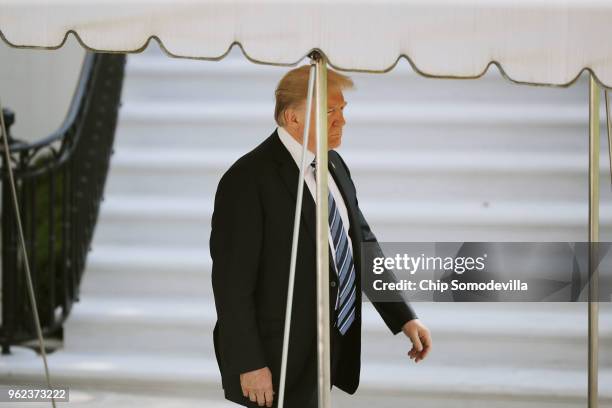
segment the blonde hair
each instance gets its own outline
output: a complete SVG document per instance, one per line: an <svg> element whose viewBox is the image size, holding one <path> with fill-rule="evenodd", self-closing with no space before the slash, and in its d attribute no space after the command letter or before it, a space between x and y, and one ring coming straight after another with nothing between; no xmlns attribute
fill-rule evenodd
<svg viewBox="0 0 612 408"><path fill-rule="evenodd" d="M276 122L280 127L285 125L283 112L289 108L296 108L306 100L309 77L309 73L310 65L303 65L286 73L279 82L275 91L275 96L276 102L274 115ZM350 89L354 87L352 79L340 73L327 69L327 77L328 89Z"/></svg>

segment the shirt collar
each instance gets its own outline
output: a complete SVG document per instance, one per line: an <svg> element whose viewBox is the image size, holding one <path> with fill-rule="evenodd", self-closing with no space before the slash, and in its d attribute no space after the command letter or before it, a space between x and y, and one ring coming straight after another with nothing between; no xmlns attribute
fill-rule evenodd
<svg viewBox="0 0 612 408"><path fill-rule="evenodd" d="M302 158L302 145L297 141L289 134L287 130L280 126L277 128L277 132L281 141L289 152L293 158L298 168L300 167ZM314 159L316 155L306 148L306 165L308 166Z"/></svg>

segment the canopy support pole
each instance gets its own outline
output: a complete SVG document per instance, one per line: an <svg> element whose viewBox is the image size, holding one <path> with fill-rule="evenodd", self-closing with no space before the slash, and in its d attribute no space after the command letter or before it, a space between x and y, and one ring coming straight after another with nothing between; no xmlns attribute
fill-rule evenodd
<svg viewBox="0 0 612 408"><path fill-rule="evenodd" d="M304 176L306 166L310 166L306 162L306 153L308 144L311 125L310 121L312 114L312 103L314 90L315 74L315 63L312 59L309 71L309 78L305 111L305 125L303 133L301 162L298 180L298 186L294 221L288 286L284 330L282 355L279 387L278 408L284 408L284 403L285 385L290 333L293 300L295 276L300 225L302 204L303 200Z"/></svg>
<svg viewBox="0 0 612 408"><path fill-rule="evenodd" d="M600 90L592 73L590 77L589 100L589 245L589 286L588 319L588 408L598 408L598 292L597 269L598 257L596 249L593 244L599 242L599 169L600 147L600 123L599 118Z"/></svg>
<svg viewBox="0 0 612 408"><path fill-rule="evenodd" d="M317 340L318 404L318 408L331 408L330 344L330 314L329 283L328 200L328 145L327 122L327 62L324 55L317 53L316 58L316 84L315 103L316 125L316 236L317 280Z"/></svg>
<svg viewBox="0 0 612 408"><path fill-rule="evenodd" d="M612 186L612 125L610 119L610 107L609 94L607 89L604 89L605 106L606 118L606 123L608 147L609 159L611 180L611 188Z"/></svg>

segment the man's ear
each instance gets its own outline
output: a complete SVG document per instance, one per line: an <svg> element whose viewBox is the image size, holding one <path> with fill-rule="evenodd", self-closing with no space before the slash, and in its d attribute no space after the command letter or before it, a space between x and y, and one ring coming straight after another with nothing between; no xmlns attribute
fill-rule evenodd
<svg viewBox="0 0 612 408"><path fill-rule="evenodd" d="M283 111L283 117L285 125L285 127L289 128L290 127L292 126L291 119L292 113L290 112L290 108L288 108Z"/></svg>
<svg viewBox="0 0 612 408"><path fill-rule="evenodd" d="M290 128L295 129L299 128L300 124L298 115L295 109L290 107L290 108L285 109L283 113L285 121L286 126Z"/></svg>

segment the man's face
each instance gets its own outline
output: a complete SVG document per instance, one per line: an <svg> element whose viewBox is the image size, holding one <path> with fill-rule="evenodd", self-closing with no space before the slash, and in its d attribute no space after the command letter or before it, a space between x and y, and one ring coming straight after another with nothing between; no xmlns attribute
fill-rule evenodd
<svg viewBox="0 0 612 408"><path fill-rule="evenodd" d="M343 128L346 122L343 115L343 111L347 103L344 99L342 91L336 88L329 88L328 93L327 128L328 128L328 149L334 149L340 146L342 137ZM301 144L305 126L305 109L306 101L295 111L295 116L291 113L288 115L294 120L290 120L286 127L292 135ZM313 106L310 123L308 150L314 153L316 150L316 128L315 124L316 118L316 114L313 100Z"/></svg>

